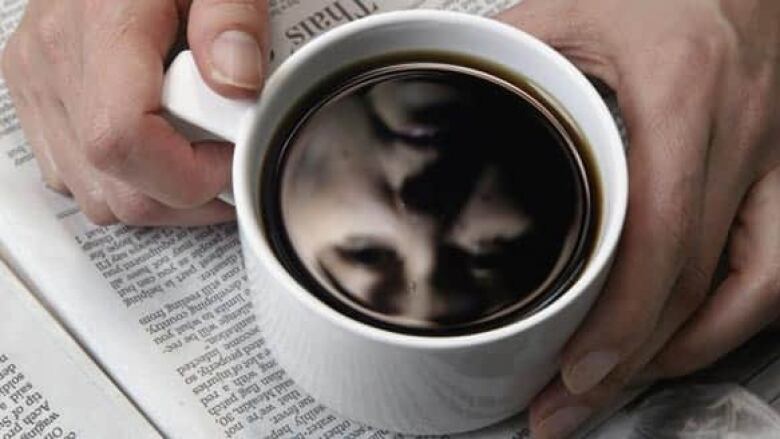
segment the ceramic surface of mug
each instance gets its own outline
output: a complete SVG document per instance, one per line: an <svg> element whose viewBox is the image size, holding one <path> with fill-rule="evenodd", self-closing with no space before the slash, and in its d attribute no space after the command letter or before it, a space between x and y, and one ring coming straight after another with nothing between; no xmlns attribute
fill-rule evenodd
<svg viewBox="0 0 780 439"><path fill-rule="evenodd" d="M557 371L559 350L580 323L600 291L610 265L625 217L627 189L626 163L619 133L604 102L580 72L548 46L518 30L484 18L440 11L389 12L340 27L316 39L291 57L271 76L258 102L223 100L203 83L189 53L176 59L166 79L163 104L173 115L237 144L232 180L245 261L262 331L276 358L295 381L318 400L347 417L401 433L437 434L462 432L487 426L520 411ZM587 253L579 256L580 266L554 295L543 281L538 288L548 299L530 313L507 314L499 323L434 334L425 331L405 331L403 325L435 322L446 328L458 307L436 305L434 298L447 295L428 291L424 296L417 282L388 314L400 328L356 317L313 293L312 288L327 285L325 275L313 287L302 280L275 248L274 230L316 230L312 237L329 233L345 223L343 218L319 229L278 220L275 224L268 209L283 211L285 206L269 207L263 192L283 193L283 177L269 178L278 163L294 163L322 156L340 145L343 155L354 151L343 146L364 127L366 132L377 132L369 119L361 119L360 102L381 102L369 112L413 147L398 149L397 142L379 142L373 137L359 144L381 146L368 156L391 159L361 160L359 165L333 165L318 178L334 181L334 175L349 175L354 180L331 193L316 191L305 202L290 202L289 217L314 219L313 211L299 207L369 185L375 179L366 169L382 169L388 200L399 199L406 226L398 226L387 234L376 228L352 237L353 226L316 263L300 264L313 278L324 265L346 298L345 303L362 300L369 311L383 310L349 286L393 272L409 275L398 267L433 266L438 253L430 250L459 244L461 254L483 248L463 237L477 233L452 233L469 216L470 197L434 197L442 211L456 212L442 221L426 222L421 209L410 209L417 198L404 199L403 182L440 162L447 162L451 149L432 148L440 125L422 123L384 110L389 106L381 103L411 94L413 103L426 102L425 95L452 101L444 88L427 77L382 94L381 87L362 91L363 101L344 100L336 122L347 134L336 145L280 161L282 147L297 131L304 113L301 108L333 108L326 99L326 83L341 91L349 79L367 71L413 62L469 68L520 87L529 94L523 98L553 110L551 119L565 127L557 131L587 156L582 191L597 193L597 202L582 202L573 189L570 202L576 206L556 240L582 242L581 212L587 204L593 210L586 240ZM492 230L493 236L515 239L533 228L532 208L507 209L523 203L481 204L481 212L491 207L497 212L477 230ZM474 160L474 169L481 169L468 179L463 195L491 185L491 175L510 175L507 157ZM510 288L481 290L500 298L487 302L479 317L510 308L521 301L514 296L505 297ZM558 279L557 260L570 261L565 245L558 245L544 277ZM294 187L315 186L316 179L297 181ZM407 243L392 247L376 236ZM490 278L482 265L473 277ZM353 185L356 174L372 176ZM566 152L565 141L549 143ZM302 254L309 243L291 246ZM400 241L404 229L416 237ZM490 108L485 109L485 126L490 126ZM555 163L583 163L581 155L572 155L578 160ZM580 174L572 167L572 186ZM448 231L417 235L421 230ZM337 137L338 131L314 139ZM361 196L366 203L381 198Z"/></svg>

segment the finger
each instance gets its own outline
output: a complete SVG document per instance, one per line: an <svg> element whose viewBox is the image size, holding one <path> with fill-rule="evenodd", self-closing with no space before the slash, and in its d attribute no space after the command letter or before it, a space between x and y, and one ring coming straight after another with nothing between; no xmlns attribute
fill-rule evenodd
<svg viewBox="0 0 780 439"><path fill-rule="evenodd" d="M42 131L43 126L40 120L40 113L33 105L34 100L33 91L24 91L24 86L30 83L31 76L35 71L32 58L37 54L31 48L31 40L28 35L17 33L7 44L3 52L3 75L11 97L26 140L36 157L43 179L47 186L58 192L67 193L68 189L60 177L57 166L52 157Z"/></svg>
<svg viewBox="0 0 780 439"><path fill-rule="evenodd" d="M659 322L647 341L641 347L610 374L611 379L623 382L633 381L648 382L661 378L660 372L646 366L664 347L675 334L698 310L706 301L713 284L723 278L722 269L723 255L731 227L742 199L747 189L742 182L741 174L737 172L729 172L722 163L729 158L722 152L732 150L714 145L709 154L708 168L720 171L707 173L706 192L699 227L693 231L696 237L691 254L684 266L660 317ZM731 138L731 133L722 133L714 143L732 146L737 144L738 140ZM640 370L639 377L633 376Z"/></svg>
<svg viewBox="0 0 780 439"><path fill-rule="evenodd" d="M84 107L83 97L85 88L94 87L84 77L84 62L93 54L84 52L83 43L84 21L89 19L80 8L84 2L68 2L53 2L46 5L38 14L35 30L40 63L38 71L42 73L40 81L45 82L55 96L63 105L74 135L75 124L82 119ZM77 154L82 153L77 138L70 153Z"/></svg>
<svg viewBox="0 0 780 439"><path fill-rule="evenodd" d="M535 399L529 410L529 424L531 429L532 437L539 439L554 438L563 438L574 432L577 427L591 417L592 409L586 405L574 405L575 396L570 394L561 380L556 379L545 388ZM563 411L558 409L563 406L567 407Z"/></svg>
<svg viewBox="0 0 780 439"><path fill-rule="evenodd" d="M673 63L656 69L645 60L633 60L631 67L624 70L617 91L629 130L632 147L629 158L630 193L627 220L612 272L594 309L564 350L562 368L562 379L574 394L583 394L597 386L619 365L630 358L651 336L684 265L695 248L694 234L702 214L703 189L706 176L706 158L710 139L711 109L717 74L697 72L696 77L684 66ZM685 100L678 99L682 91L680 84L686 84ZM619 383L622 376L612 378Z"/></svg>
<svg viewBox="0 0 780 439"><path fill-rule="evenodd" d="M104 190L96 173L85 161L81 155L73 153L77 150L77 142L62 102L56 98L50 98L40 106L42 125L41 132L50 146L49 150L53 160L57 165L62 179L70 190L85 216L94 223L100 225L106 225L116 223L117 219L106 203Z"/></svg>
<svg viewBox="0 0 780 439"><path fill-rule="evenodd" d="M666 305L659 323L650 338L632 357L612 373L630 375L641 369L640 376L633 379L643 382L649 382L672 375L647 365L670 341L681 327L694 315L706 301L714 285L726 279L727 261L724 254L729 236L729 231L733 224L738 210L749 188L741 172L726 165L732 160L734 148L748 148L752 140L739 131L729 130L715 130L713 144L708 156L707 190L704 199L704 209L701 216L701 223L695 233L698 238L692 255L687 262ZM690 372L710 362L693 361L682 356L675 356L674 360L691 366ZM729 120L721 117L719 126L730 126Z"/></svg>
<svg viewBox="0 0 780 439"><path fill-rule="evenodd" d="M627 386L648 384L661 376L655 371L643 370L663 347L685 321L690 317L703 301L718 256L713 257L708 253L697 253L698 255L684 269L674 293L668 300L658 324L646 342L635 352L619 364L605 379L592 389L585 393L577 395L572 394L560 379L550 386L537 398L531 411L531 424L534 431L534 437L551 438L565 437L596 413L611 403L625 391ZM696 247L702 249L709 246L704 245ZM703 264L710 268L699 268Z"/></svg>
<svg viewBox="0 0 780 439"><path fill-rule="evenodd" d="M78 124L77 134L89 162L97 169L113 176L166 205L178 208L190 208L202 205L211 200L227 186L229 181L232 149L213 143L192 145L183 137L159 114L163 74L162 62L165 52L175 36L175 28L161 31L148 26L160 26L159 12L153 6L159 2L142 1L131 4L139 9L130 11L125 15L104 17L113 26L105 26L89 38L83 49L91 54L88 59L92 61L85 66L85 80L91 87L82 99L84 110ZM138 17L149 15L149 23ZM166 43L159 43L158 38L168 39ZM175 10L167 11L175 16Z"/></svg>
<svg viewBox="0 0 780 439"><path fill-rule="evenodd" d="M217 92L230 97L244 97L258 92L263 84L266 66L268 43L268 7L267 0L194 0L190 9L188 39L198 66L207 83Z"/></svg>
<svg viewBox="0 0 780 439"><path fill-rule="evenodd" d="M529 423L531 431L531 436L537 439L560 439L568 437L576 432L578 428L595 414L612 396L607 394L575 395L571 393L560 379L556 379L546 387L544 391L535 399L529 410Z"/></svg>
<svg viewBox="0 0 780 439"><path fill-rule="evenodd" d="M197 226L224 223L235 219L235 209L220 200L214 200L203 206L193 209L177 209L171 208L147 196L122 182L105 176L103 184L107 191L106 199L112 211L122 223L137 226L165 226L169 225L186 226Z"/></svg>
<svg viewBox="0 0 780 439"><path fill-rule="evenodd" d="M653 362L652 369L665 376L675 376L684 374L708 365L735 348L772 323L780 314L780 224L777 220L780 216L780 168L777 168L754 186L743 204L738 220L733 229L730 244L730 254L731 272L715 293L690 323L683 328Z"/></svg>
<svg viewBox="0 0 780 439"><path fill-rule="evenodd" d="M29 103L28 99L18 96L14 100L17 115L21 122L22 130L30 146L38 164L44 182L47 187L57 192L64 194L69 194L70 190L68 186L61 177L59 168L54 159L44 129L46 122L41 120L40 116L40 111L36 110L34 106Z"/></svg>
<svg viewBox="0 0 780 439"><path fill-rule="evenodd" d="M539 439L559 439L571 437L580 437L578 430L595 416L608 414L613 410L623 406L636 397L646 386L642 383L632 383L628 386L612 387L590 392L586 395L575 395L570 392L559 378L549 384L545 389L534 401L529 410L529 424L531 431L531 437Z"/></svg>

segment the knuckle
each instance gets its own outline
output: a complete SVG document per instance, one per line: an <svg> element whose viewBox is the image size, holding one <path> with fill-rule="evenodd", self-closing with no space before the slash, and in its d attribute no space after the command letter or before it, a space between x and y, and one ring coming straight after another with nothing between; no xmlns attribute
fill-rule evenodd
<svg viewBox="0 0 780 439"><path fill-rule="evenodd" d="M41 46L42 54L51 64L60 64L66 61L65 50L65 37L61 19L53 13L43 15L36 23L35 32L38 40Z"/></svg>
<svg viewBox="0 0 780 439"><path fill-rule="evenodd" d="M736 107L740 109L736 117L732 119L733 129L735 133L734 149L745 157L756 157L756 153L760 152L763 138L775 123L778 106L777 101L778 91L774 90L775 84L775 73L766 70L755 73L752 79L747 79L741 90Z"/></svg>
<svg viewBox="0 0 780 439"><path fill-rule="evenodd" d="M93 186L89 188L80 188L74 192L75 198L81 208L82 213L86 216L88 220L97 225L102 226L116 224L117 220L106 200L103 191L97 186Z"/></svg>
<svg viewBox="0 0 780 439"><path fill-rule="evenodd" d="M720 64L725 60L727 55L734 47L736 35L734 29L730 27L730 21L724 18L721 7L707 2L699 2L690 8L684 15L686 26L681 27L676 39L679 51L676 55L682 56L688 66L701 67L712 67Z"/></svg>
<svg viewBox="0 0 780 439"><path fill-rule="evenodd" d="M177 194L176 193L175 207L182 209L187 209L199 207L212 199L213 197L206 194L196 185L183 185Z"/></svg>
<svg viewBox="0 0 780 439"><path fill-rule="evenodd" d="M82 203L82 211L89 221L100 226L105 226L117 223L117 218L105 203L85 202L87 203Z"/></svg>
<svg viewBox="0 0 780 439"><path fill-rule="evenodd" d="M699 308L706 299L711 280L710 276L702 269L695 265L691 264L685 268L682 276L675 289L675 299L684 312L689 315Z"/></svg>
<svg viewBox="0 0 780 439"><path fill-rule="evenodd" d="M696 166L686 168L673 163L680 159L671 152L660 150L656 160L670 165L664 165L667 172L651 174L642 170L636 172L635 184L632 189L631 196L636 202L629 206L634 222L634 226L642 230L644 234L651 233L660 237L669 237L678 242L686 242L690 236L689 232L695 225L700 201L697 195L701 190L702 171Z"/></svg>
<svg viewBox="0 0 780 439"><path fill-rule="evenodd" d="M764 297L768 306L774 308L780 305L780 260L776 264L768 264L767 268L761 273L756 273L753 277L755 283L755 289L758 293L760 297Z"/></svg>
<svg viewBox="0 0 780 439"><path fill-rule="evenodd" d="M619 312L611 312L612 316L602 329L593 331L592 334L598 334L598 338L601 344L613 351L620 353L622 357L626 357L637 351L641 346L647 342L656 327L656 320L654 316L647 312L647 305L638 301L622 301L618 308Z"/></svg>
<svg viewBox="0 0 780 439"><path fill-rule="evenodd" d="M622 390L629 386L630 384L631 375L626 368L617 368L614 372L607 375L601 384L602 389L598 392L602 394L601 398L607 395L613 395L617 394Z"/></svg>
<svg viewBox="0 0 780 439"><path fill-rule="evenodd" d="M129 154L130 145L124 141L121 134L121 130L114 125L106 115L99 115L89 119L88 125L82 138L83 146L88 162L97 169L104 171L111 171L121 167L126 161Z"/></svg>
<svg viewBox="0 0 780 439"><path fill-rule="evenodd" d="M630 386L631 382L630 380L631 376L625 368L618 367L616 370L606 376L597 386L581 396L585 403L591 407L599 407L612 400L623 391Z"/></svg>
<svg viewBox="0 0 780 439"><path fill-rule="evenodd" d="M3 76L7 79L16 68L18 63L17 58L16 42L18 37L14 33L9 39L6 44L5 48L2 52L2 58L0 66L2 67Z"/></svg>
<svg viewBox="0 0 780 439"><path fill-rule="evenodd" d="M694 228L696 217L693 211L694 207L694 203L685 197L682 197L677 194L692 192L687 188L683 188L687 183L678 184L678 189L671 188L667 193L672 194L668 196L661 196L654 207L656 222L656 228L657 236L664 237L664 241L669 245L670 254L675 256L681 259L686 253L687 247L692 235L691 233Z"/></svg>
<svg viewBox="0 0 780 439"><path fill-rule="evenodd" d="M148 197L139 193L132 193L112 204L113 210L118 219L124 224L140 226L153 224L159 218L164 208L160 204Z"/></svg>
<svg viewBox="0 0 780 439"><path fill-rule="evenodd" d="M119 223L117 219L111 212L105 212L100 211L99 213L86 213L88 219L94 224L98 226L107 226Z"/></svg>
<svg viewBox="0 0 780 439"><path fill-rule="evenodd" d="M46 170L41 168L41 171L44 176L45 185L51 190L61 194L68 195L70 194L70 190L66 183L57 175L49 175Z"/></svg>
<svg viewBox="0 0 780 439"><path fill-rule="evenodd" d="M721 63L728 49L726 34L716 26L709 26L709 29L705 29L700 31L683 33L681 37L680 53L681 59L685 59L689 61L690 65L705 68L713 67Z"/></svg>
<svg viewBox="0 0 780 439"><path fill-rule="evenodd" d="M621 330L617 336L618 338L615 345L619 352L627 354L634 352L645 343L648 341L656 325L652 318L639 317L621 326ZM644 316L646 312L632 313L635 316Z"/></svg>
<svg viewBox="0 0 780 439"><path fill-rule="evenodd" d="M33 66L34 62L33 57L35 53L30 35L26 32L19 30L15 34L13 39L5 51L4 58L4 63L7 63L7 71L17 71L24 75L28 72L33 72Z"/></svg>
<svg viewBox="0 0 780 439"><path fill-rule="evenodd" d="M657 56L670 61L659 65L654 63L654 68L660 76L667 76L677 81L688 81L692 84L707 84L714 85L721 74L721 66L726 62L736 46L734 31L725 24L727 20L717 16L720 12L710 11L708 6L706 11L690 11L676 21L684 20L679 27L665 35L657 43L652 51Z"/></svg>
<svg viewBox="0 0 780 439"><path fill-rule="evenodd" d="M675 294L678 305L685 315L691 315L703 304L706 299L706 289L694 287L692 288L685 288L678 290Z"/></svg>
<svg viewBox="0 0 780 439"><path fill-rule="evenodd" d="M247 27L254 28L263 22L267 16L267 1L263 0L204 0L198 4L198 15L202 17L212 17L216 10L219 10L220 24L232 27ZM258 21L259 16L262 20Z"/></svg>
<svg viewBox="0 0 780 439"><path fill-rule="evenodd" d="M686 343L676 343L672 350L668 350L654 360L653 365L657 373L662 377L671 378L687 375L702 368L707 364L703 364L700 360L700 354L696 348Z"/></svg>

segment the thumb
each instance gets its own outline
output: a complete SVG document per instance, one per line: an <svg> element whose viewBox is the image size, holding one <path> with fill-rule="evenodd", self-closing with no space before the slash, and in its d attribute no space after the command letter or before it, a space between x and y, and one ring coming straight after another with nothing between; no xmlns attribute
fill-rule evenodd
<svg viewBox="0 0 780 439"><path fill-rule="evenodd" d="M217 92L228 97L246 97L257 93L262 87L267 64L268 34L268 0L193 0L189 13L188 26L188 41L204 80Z"/></svg>

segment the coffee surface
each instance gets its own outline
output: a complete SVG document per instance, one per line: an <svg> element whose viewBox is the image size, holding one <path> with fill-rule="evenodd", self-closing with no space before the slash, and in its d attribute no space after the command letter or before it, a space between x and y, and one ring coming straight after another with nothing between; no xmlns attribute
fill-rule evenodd
<svg viewBox="0 0 780 439"><path fill-rule="evenodd" d="M584 257L591 212L587 170L565 131L533 99L507 84L469 70L430 65L375 72L346 86L304 117L289 135L280 156L280 171L272 205L279 209L279 224L272 224L278 237L273 247L282 261L303 286L335 309L359 320L395 331L439 335L462 334L486 328L548 302L576 275Z"/></svg>

